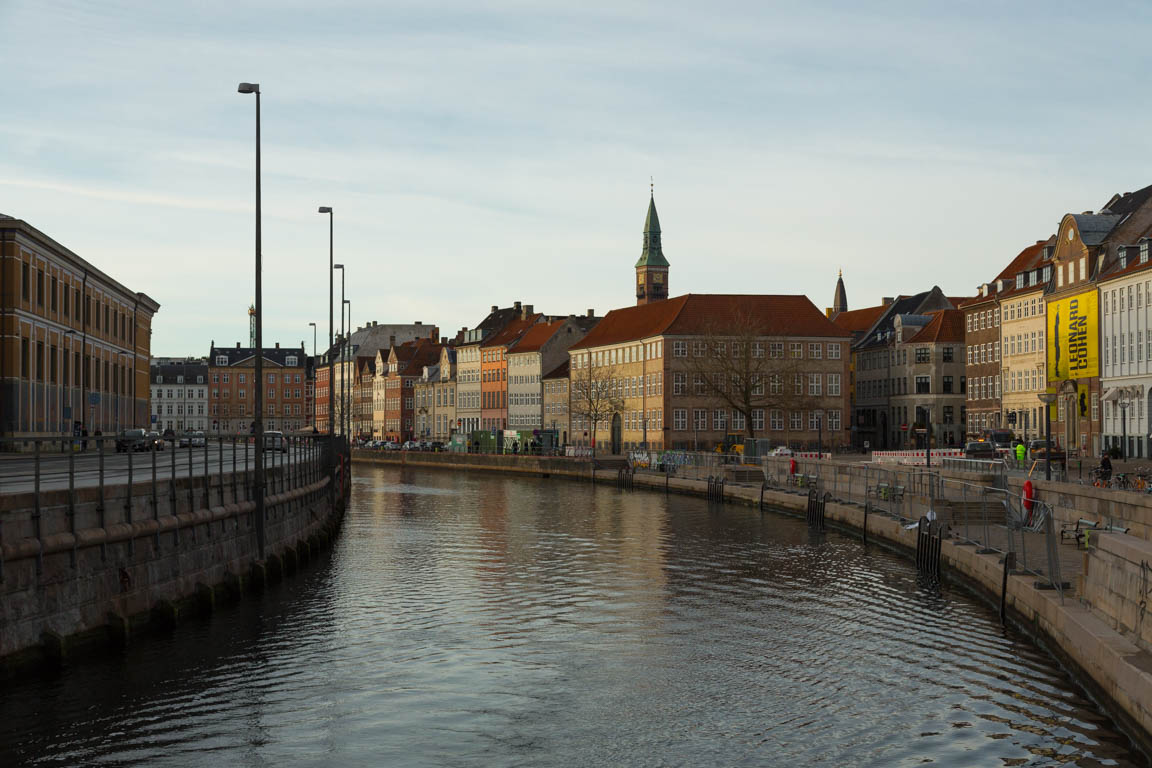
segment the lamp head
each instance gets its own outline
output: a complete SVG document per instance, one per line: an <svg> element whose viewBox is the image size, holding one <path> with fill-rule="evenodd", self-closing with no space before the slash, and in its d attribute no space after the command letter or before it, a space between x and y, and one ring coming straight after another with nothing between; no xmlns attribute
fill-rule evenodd
<svg viewBox="0 0 1152 768"><path fill-rule="evenodd" d="M314 322L309 322L308 325L314 327L316 326L316 323Z"/></svg>
<svg viewBox="0 0 1152 768"><path fill-rule="evenodd" d="M246 94L254 93L259 94L260 92L260 87L258 83L249 83L243 82L238 85L238 92Z"/></svg>
<svg viewBox="0 0 1152 768"><path fill-rule="evenodd" d="M334 264L332 269L337 269L342 270L344 269L344 265L342 264Z"/></svg>
<svg viewBox="0 0 1152 768"><path fill-rule="evenodd" d="M319 213L326 213L331 214L333 211L332 207L328 206L321 206L318 210Z"/></svg>

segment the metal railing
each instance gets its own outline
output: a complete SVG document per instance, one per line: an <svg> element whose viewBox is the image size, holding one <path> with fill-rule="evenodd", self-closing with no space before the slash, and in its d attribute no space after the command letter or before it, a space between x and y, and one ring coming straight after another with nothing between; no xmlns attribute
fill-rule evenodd
<svg viewBox="0 0 1152 768"><path fill-rule="evenodd" d="M323 473L333 471L337 452L330 449L327 435L298 435L266 436L264 451L257 451L251 435L232 434L182 440L178 437L161 439L107 435L78 438L0 438L0 496L25 493L39 495L48 491L97 488L100 499L108 498L112 486L138 487L142 483L147 484L148 503L154 505L162 491L174 495L177 481L194 481L180 483L189 503L200 507L223 502L225 488L236 489L235 497L251 499L258 453L265 466L265 489L268 494L284 492L318 480Z"/></svg>

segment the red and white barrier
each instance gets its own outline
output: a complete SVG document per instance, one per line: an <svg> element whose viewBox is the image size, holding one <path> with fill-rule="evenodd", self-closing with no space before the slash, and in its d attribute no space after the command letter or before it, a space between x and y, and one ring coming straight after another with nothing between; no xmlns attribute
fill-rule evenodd
<svg viewBox="0 0 1152 768"><path fill-rule="evenodd" d="M920 465L926 464L926 450L872 451L872 463L889 464ZM946 458L964 458L964 449L933 449L931 452L933 457Z"/></svg>

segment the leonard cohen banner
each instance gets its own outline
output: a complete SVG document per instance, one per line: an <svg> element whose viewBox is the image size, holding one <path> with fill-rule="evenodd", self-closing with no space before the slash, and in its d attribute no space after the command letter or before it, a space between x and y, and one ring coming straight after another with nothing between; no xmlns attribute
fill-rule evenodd
<svg viewBox="0 0 1152 768"><path fill-rule="evenodd" d="M1049 380L1088 378L1099 376L1098 321L1098 293L1094 290L1069 297L1047 301L1047 364Z"/></svg>

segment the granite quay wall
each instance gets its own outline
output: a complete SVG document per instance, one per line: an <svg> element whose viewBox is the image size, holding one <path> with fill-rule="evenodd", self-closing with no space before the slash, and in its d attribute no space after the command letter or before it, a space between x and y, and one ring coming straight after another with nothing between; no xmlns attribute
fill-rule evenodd
<svg viewBox="0 0 1152 768"><path fill-rule="evenodd" d="M262 550L251 474L241 472L179 478L151 478L139 483L0 495L0 676L10 675L112 645L123 644L142 628L170 626L189 614L212 609L218 600L241 595L246 588L259 588L320 551L335 533L343 514L349 474L346 454L318 450L306 461L267 470Z"/></svg>
<svg viewBox="0 0 1152 768"><path fill-rule="evenodd" d="M593 460L584 458L527 456L500 454L478 454L364 450L352 450L352 462L357 463L434 468L469 471L473 470L548 477L555 476L590 479L593 468Z"/></svg>
<svg viewBox="0 0 1152 768"><path fill-rule="evenodd" d="M1092 534L1087 552L1066 544L1061 553L1063 560L1083 558L1085 566L1076 586L1063 591L1047 588L1049 583L1032 573L1006 568L1004 555L957 535L941 542L941 577L966 587L995 606L1003 606L1005 616L1061 660L1146 753L1152 753L1152 656L1146 648L1152 629L1144 626L1142 604L1152 586L1152 544L1123 533ZM890 498L874 502L876 483L900 481L912 502L930 500L939 488L933 475L922 470L886 469L891 475L863 471L868 465L819 461L819 491L834 494L824 510L829 524L861 535L863 539L909 555L916 552L917 530L904 527L915 507L903 507ZM808 505L807 489L771 485L789 465L789 461L761 461L768 482L732 480L731 475L747 471L747 464L717 464L712 475L727 478L721 491L724 501L804 516ZM503 460L498 467L489 457L446 454L432 461L419 454L406 462L396 455L377 459L354 454L353 461L448 469L492 470L502 472L514 471ZM633 474L629 487L707 497L716 488L705 479L653 471ZM950 479L974 488L995 478L969 473ZM618 483L618 469L601 469L594 472L593 481L608 484ZM1083 498L1097 498L1103 489L1085 488ZM523 474L549 474L525 466ZM516 462L529 461L519 457L499 457ZM946 499L942 511L951 510Z"/></svg>

